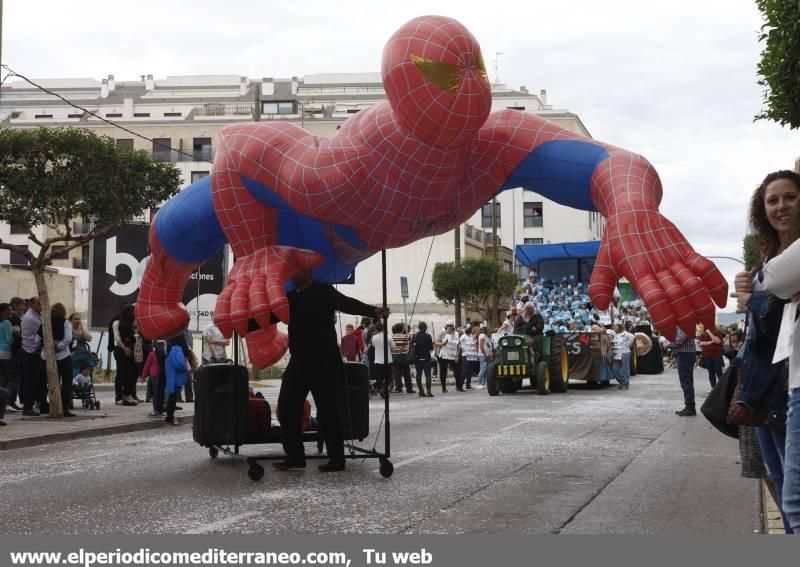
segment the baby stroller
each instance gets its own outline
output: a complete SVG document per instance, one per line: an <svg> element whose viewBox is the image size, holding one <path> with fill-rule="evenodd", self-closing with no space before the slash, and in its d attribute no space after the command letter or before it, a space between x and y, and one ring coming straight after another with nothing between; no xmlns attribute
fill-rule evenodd
<svg viewBox="0 0 800 567"><path fill-rule="evenodd" d="M84 340L82 343L74 344L72 355L72 374L75 376L80 373L81 369L87 366L90 368L89 378L89 382L80 387L73 383L72 388L73 400L81 400L83 409L100 410L100 401L96 399L95 391L92 378L94 369L98 363L98 358L96 353L91 352Z"/></svg>

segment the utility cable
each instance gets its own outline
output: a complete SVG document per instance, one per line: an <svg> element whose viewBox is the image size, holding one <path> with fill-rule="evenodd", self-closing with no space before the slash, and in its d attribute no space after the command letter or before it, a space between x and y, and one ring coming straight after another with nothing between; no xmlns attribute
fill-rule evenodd
<svg viewBox="0 0 800 567"><path fill-rule="evenodd" d="M197 160L193 154L158 143L152 139L106 118L71 101L58 93L44 87L36 83L22 74L18 73L5 64L1 64L0 66L8 71L6 79L10 76L16 76L38 89L61 100L71 106L102 121L103 122L120 129L132 135L155 144L160 147L167 148L171 151L186 156L191 157L193 162L199 162L213 164L213 162L206 160Z"/></svg>

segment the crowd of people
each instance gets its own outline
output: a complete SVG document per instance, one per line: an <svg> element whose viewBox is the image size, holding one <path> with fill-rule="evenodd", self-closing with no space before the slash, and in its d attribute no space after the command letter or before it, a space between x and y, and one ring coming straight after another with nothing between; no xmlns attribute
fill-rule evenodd
<svg viewBox="0 0 800 567"><path fill-rule="evenodd" d="M174 412L183 409L176 404L193 402L192 374L200 363L192 348L193 340L191 333L186 331L166 341L149 341L139 334L132 305L124 305L108 326L108 355L114 359L116 368L114 383L115 403L122 406L136 406L140 403L152 403L151 417L164 417L167 423L179 424ZM18 411L28 418L50 413L41 303L36 296L26 300L14 296L9 303L0 303L0 426L6 426L5 411ZM91 351L93 336L85 326L80 313L67 314L63 303L54 303L51 307L51 323L56 367L59 378L63 417L76 417L73 412L75 400L83 400L83 407L93 407L93 377L98 361L97 354ZM229 343L212 323L205 328L202 335L202 360L207 363L226 360L225 348ZM140 382L147 385L144 402L138 397L136 385Z"/></svg>
<svg viewBox="0 0 800 567"><path fill-rule="evenodd" d="M505 321L497 328L490 328L487 322L469 321L461 329L450 320L435 337L428 333L428 325L421 321L414 332L403 322L395 323L388 334L386 358L384 355L384 329L382 321L363 318L358 326L347 324L339 346L343 360L368 364L370 378L379 394L383 395L387 388L394 393L417 394L421 397L433 397L432 384L433 376L437 377L443 394L447 392L447 379L450 372L455 380L455 390L460 392L487 387L487 367L496 355L495 337L511 333L527 335L532 338L533 349L541 354L541 336L557 334L553 329L547 327L546 320L531 302L525 302L518 313L516 307L509 311ZM596 321L585 332L603 332L609 335L611 346L610 377L618 381L620 389L628 390L630 381L630 357L635 335L631 332L632 320L622 325L622 319L617 319L618 323L604 327ZM412 389L415 378L417 390Z"/></svg>

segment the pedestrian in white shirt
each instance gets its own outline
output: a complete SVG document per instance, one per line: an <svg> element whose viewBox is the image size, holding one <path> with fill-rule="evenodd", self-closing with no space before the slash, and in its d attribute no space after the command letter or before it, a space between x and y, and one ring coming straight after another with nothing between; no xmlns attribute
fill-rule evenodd
<svg viewBox="0 0 800 567"><path fill-rule="evenodd" d="M478 388L481 389L485 388L487 382L486 375L488 361L491 357L493 353L493 346L491 337L488 332L488 324L485 322L480 325L480 333L478 337L478 360L479 364L478 381Z"/></svg>
<svg viewBox="0 0 800 567"><path fill-rule="evenodd" d="M612 369L613 377L619 382L619 389L624 390L629 389L630 369L630 351L634 338L631 334L627 332L621 324L616 324L609 334L612 340L612 348L613 358Z"/></svg>
<svg viewBox="0 0 800 567"><path fill-rule="evenodd" d="M384 349L384 331L383 322L379 321L375 327L375 332L371 339L371 345L374 350L374 367L375 385L381 396L383 398L385 394L385 389L391 377L392 363L392 350L396 348L391 335L387 335L388 343L388 348Z"/></svg>
<svg viewBox="0 0 800 567"><path fill-rule="evenodd" d="M203 346L202 351L203 364L209 364L217 362L224 362L227 358L225 347L229 345L230 341L223 336L221 332L212 321L204 329L202 335Z"/></svg>
<svg viewBox="0 0 800 567"><path fill-rule="evenodd" d="M479 368L478 363L477 334L473 329L473 325L467 325L464 330L464 334L460 337L459 341L462 355L462 375L459 381L457 376L456 391L472 390L471 381L473 373L477 374Z"/></svg>
<svg viewBox="0 0 800 567"><path fill-rule="evenodd" d="M458 347L458 335L455 329L453 321L448 321L445 326L445 330L438 336L435 345L439 348L438 355L439 377L443 394L447 392L446 383L448 367L452 370L457 380L460 373L460 366L457 361Z"/></svg>
<svg viewBox="0 0 800 567"><path fill-rule="evenodd" d="M23 388L23 416L38 416L40 412L33 408L35 403L40 403L40 408L45 409L47 405L46 392L41 386L41 361L40 354L42 347L42 339L38 332L42 324L41 315L41 304L37 296L28 300L28 308L21 321Z"/></svg>
<svg viewBox="0 0 800 567"><path fill-rule="evenodd" d="M68 321L65 306L61 303L54 303L51 308L52 329L55 351L56 367L61 381L61 398L64 418L76 416L68 410L72 400L72 383L73 377L71 352L70 347L73 338L72 329L72 324ZM44 349L39 355L42 362L46 359Z"/></svg>

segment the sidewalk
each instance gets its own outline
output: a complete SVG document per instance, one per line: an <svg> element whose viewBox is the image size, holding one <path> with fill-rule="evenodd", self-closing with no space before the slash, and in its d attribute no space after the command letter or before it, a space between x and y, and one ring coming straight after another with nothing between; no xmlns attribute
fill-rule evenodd
<svg viewBox="0 0 800 567"><path fill-rule="evenodd" d="M47 444L64 441L151 429L169 427L163 419L146 415L152 411L152 403L143 403L135 407L115 405L113 384L96 384L95 389L96 397L100 404L100 410L82 409L80 400L75 400L75 407L72 411L77 415L73 418L53 419L46 415L35 417L24 417L21 412L7 411L4 420L9 425L0 428L0 451ZM182 410L175 412L182 426L191 424L194 413L194 403L181 403ZM251 383L255 389L263 392L266 397L276 397L280 381ZM139 397L144 399L145 387L139 383L137 390Z"/></svg>

